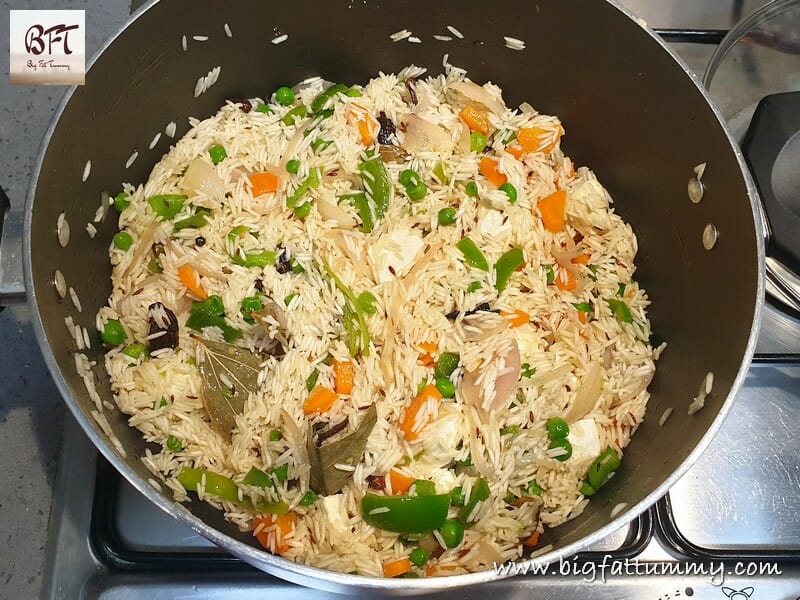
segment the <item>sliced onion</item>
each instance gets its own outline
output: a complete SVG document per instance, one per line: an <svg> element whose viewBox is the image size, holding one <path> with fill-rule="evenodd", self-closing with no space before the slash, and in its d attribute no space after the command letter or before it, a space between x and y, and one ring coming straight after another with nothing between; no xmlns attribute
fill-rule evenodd
<svg viewBox="0 0 800 600"><path fill-rule="evenodd" d="M275 172L274 173L280 177L283 172L285 172L285 168L287 163L294 155L299 144L304 138L304 134L311 122L307 122L299 127L298 127L284 150L281 160Z"/></svg>
<svg viewBox="0 0 800 600"><path fill-rule="evenodd" d="M336 222L339 227L349 229L355 228L357 224L355 218L339 206L321 198L317 198L315 203L318 210L323 219Z"/></svg>
<svg viewBox="0 0 800 600"><path fill-rule="evenodd" d="M452 149L453 143L449 134L443 129L437 125L427 120L410 113L402 118L402 122L404 126L404 134L401 146L407 151L412 153L417 152L431 151L446 152Z"/></svg>
<svg viewBox="0 0 800 600"><path fill-rule="evenodd" d="M221 198L224 194L224 187L213 166L199 157L191 162L184 175L183 182L183 187L194 194L202 193L212 198Z"/></svg>
<svg viewBox="0 0 800 600"><path fill-rule="evenodd" d="M577 420L582 418L592 411L596 404L600 396L602 389L604 371L600 362L595 362L588 371L575 395L574 399L565 413L564 418L568 423L572 423Z"/></svg>
<svg viewBox="0 0 800 600"><path fill-rule="evenodd" d="M505 562L503 557L499 550L498 550L488 542L482 540L477 543L478 549L476 556L478 563L486 565L499 565Z"/></svg>
<svg viewBox="0 0 800 600"><path fill-rule="evenodd" d="M465 316L462 320L462 326L469 326L471 330L465 330L463 338L468 342L480 341L488 338L507 329L508 327L508 321L499 315L492 313L487 314L483 312ZM472 327L480 331L471 331Z"/></svg>
<svg viewBox="0 0 800 600"><path fill-rule="evenodd" d="M506 109L503 99L499 99L490 94L485 88L467 80L454 83L450 85L450 89L456 92L471 102L479 104L494 113L498 114L502 114Z"/></svg>
<svg viewBox="0 0 800 600"><path fill-rule="evenodd" d="M578 266L571 261L582 254L582 249L576 248L573 250L561 251L553 250L551 253L554 258L560 266L574 273L580 272Z"/></svg>
<svg viewBox="0 0 800 600"><path fill-rule="evenodd" d="M572 368L568 363L559 367L549 371L543 371L526 380L525 385L531 387L542 385L544 385L567 375L571 372Z"/></svg>
<svg viewBox="0 0 800 600"><path fill-rule="evenodd" d="M520 356L517 341L513 340L508 352L504 355L493 354L489 364L498 366L502 361L503 371L511 367L510 371L496 378L492 397L485 397L483 391L484 386L478 383L481 374L478 370L465 372L461 386L462 392L465 402L480 409L482 408L488 411L498 410L507 406L509 397L516 387L520 373Z"/></svg>

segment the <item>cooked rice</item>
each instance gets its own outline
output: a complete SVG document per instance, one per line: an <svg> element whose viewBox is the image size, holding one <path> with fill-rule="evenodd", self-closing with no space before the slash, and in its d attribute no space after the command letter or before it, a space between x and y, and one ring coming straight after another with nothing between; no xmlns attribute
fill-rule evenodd
<svg viewBox="0 0 800 600"><path fill-rule="evenodd" d="M280 44L284 42L288 39L288 34L284 34L276 37L271 40L272 44L276 45Z"/></svg>
<svg viewBox="0 0 800 600"><path fill-rule="evenodd" d="M465 133L458 116L462 106L448 87L463 78L463 70L447 65L445 75L420 79L425 70L415 66L370 80L357 100L340 94L329 118L295 126L281 122L289 107L271 105L274 113L244 112L230 101L208 120L189 119L190 130L157 164L144 184L122 186L132 201L118 219L135 241L130 251L111 250L113 293L95 320L99 331L109 319L120 319L130 342L152 344L166 334L150 331L150 318L163 329L170 320L162 309L147 310L156 301L173 311L179 323L178 347L151 351L149 359L133 360L114 347L104 357L117 407L159 452L146 451L143 462L179 502L189 498L176 478L183 467L207 469L240 481L253 466L266 472L286 464L290 476L269 490L240 485L241 499L285 501L297 515L294 531L284 537L280 527L262 522L254 530L273 552L286 544L285 558L337 571L381 576L383 562L402 555L398 535L373 528L362 519L360 504L370 475L385 475L385 493L392 494L391 470L433 482L439 494L461 486L468 503L479 475L487 479L492 495L471 509L462 545L437 558L448 574L489 569L483 544L504 561L521 557L520 534L563 523L581 513L590 502L578 491L591 461L608 445L621 453L644 417L659 348L651 348L646 293L633 278L637 243L633 231L613 210L609 194L586 166L575 170L560 148L558 118L537 113L530 105L489 115L493 130L537 128L551 135L539 145L550 148L513 159L500 140L490 135L491 154L519 194L515 204L479 174L480 153L419 151L404 161L384 163L393 183L404 169L413 168L429 187L423 200L411 204L401 185L391 191L388 209L371 234L362 233L354 206L337 198L362 189L374 196L376 183L358 171L365 150L350 110L376 115L381 111L397 125L410 110L404 78L416 77L417 114L446 130L454 149ZM222 341L222 331L213 327L192 333L185 325L193 300L177 274L183 265L194 267L194 285L223 300L227 324L245 332L237 344L252 350L263 343L239 309L242 299L261 290L282 308L288 340L282 357L267 356L229 440L212 428L203 404L202 352L189 333ZM341 492L300 507L310 481L305 439L311 422L348 423L342 435L356 430L366 407L377 404L377 420L358 464L336 462L334 469L353 475ZM399 426L421 380L432 380L433 369L420 363L420 344L433 342L438 353L458 350L461 364L451 376L456 398L423 402L409 426L418 439L406 439ZM351 359L342 325L343 295L322 271L322 259L357 294L368 290L375 295L377 312L366 317L371 351ZM333 370L326 357L356 363L353 394L338 398L324 417L305 416L306 380L315 368L319 385L333 387ZM499 295L495 290L496 273L469 268L455 243L469 234L492 265L511 247L522 248L526 263ZM158 220L146 199L152 195L187 193L188 197L175 221L189 217L200 207L210 210L205 227L174 232L172 223ZM250 268L233 263L231 257L261 248L275 251L279 242L302 272L279 273L274 266ZM546 419L567 414L582 394L581 408L571 421L572 457L562 461L564 449L549 449ZM557 189L567 190L566 231L554 234L544 228L537 204ZM285 208L286 197L317 167L325 173L320 186L307 194L315 203L304 221ZM208 492L204 474L195 496L223 510L226 518L245 531L254 529L253 513ZM210 188L188 189L183 173L198 157L219 179L226 194L223 202ZM270 169L282 175L281 191L253 198L247 174ZM465 314L483 301L506 312L525 311L531 319L518 328L496 313ZM506 493L520 495L533 479L542 487L541 503L506 504ZM511 383L510 398L502 397L502 377L515 376L514 348L533 374ZM577 276L577 288L569 292L546 282L548 267ZM625 301L635 323L619 323L605 299ZM317 77L296 93L307 107L325 84ZM94 399L92 364L76 355L76 366ZM590 255L593 268L554 259L573 250ZM437 213L447 205L458 208L455 226L438 226ZM325 221L317 210L325 200L345 214ZM219 143L228 157L212 167L207 150ZM585 325L572 304L587 301L594 309ZM219 76L219 67L197 81L196 96ZM238 225L256 233L244 242L228 235ZM285 175L285 161L293 157L302 163L296 176ZM113 435L99 405L93 415L107 435ZM464 184L476 180L480 200L465 196ZM160 274L147 270L157 242ZM166 446L169 435L181 440L184 449L175 453ZM431 174L440 164L448 180L439 184ZM499 101L502 90L488 83L484 91ZM587 385L597 368L601 374L599 390ZM390 36L394 41L411 38L411 31L401 30ZM398 126L395 140L402 146L409 132ZM466 375L474 376L475 399L467 392ZM311 147L317 138L334 142L323 150ZM273 319L265 328L275 332L283 327ZM268 438L274 429L284 434L279 442ZM165 135L175 136L175 122L165 127ZM472 467L453 467L471 456ZM623 298L616 297L620 282L626 285ZM706 377L701 392L713 385ZM223 373L223 385L235 383ZM466 292L475 281L481 289Z"/></svg>
<svg viewBox="0 0 800 600"><path fill-rule="evenodd" d="M457 29L453 26L451 25L447 25L447 29L456 37L460 39L464 39L464 35Z"/></svg>
<svg viewBox="0 0 800 600"><path fill-rule="evenodd" d="M70 227L64 212L61 212L57 218L56 231L58 241L61 247L65 247L69 244L70 238Z"/></svg>
<svg viewBox="0 0 800 600"><path fill-rule="evenodd" d="M87 223L86 228L87 233L90 239L92 239L96 236L97 232L97 230L93 223Z"/></svg>
<svg viewBox="0 0 800 600"><path fill-rule="evenodd" d="M61 299L65 298L67 292L67 288L66 281L62 273L58 268L54 273L54 286L58 294Z"/></svg>
<svg viewBox="0 0 800 600"><path fill-rule="evenodd" d="M149 149L153 149L158 143L161 137L161 132L157 132L151 141L149 145Z"/></svg>
<svg viewBox="0 0 800 600"><path fill-rule="evenodd" d="M127 169L131 167L138 157L138 151L134 150L127 160L125 164L125 168Z"/></svg>
<svg viewBox="0 0 800 600"><path fill-rule="evenodd" d="M233 37L232 32L228 23L225 23L224 26L224 31L227 37L231 38Z"/></svg>
<svg viewBox="0 0 800 600"><path fill-rule="evenodd" d="M82 182L86 182L91 172L91 160L87 160L84 169L82 173Z"/></svg>
<svg viewBox="0 0 800 600"><path fill-rule="evenodd" d="M181 41L181 45L182 49L184 52L187 51L188 44L187 41L186 35L182 35Z"/></svg>
<svg viewBox="0 0 800 600"><path fill-rule="evenodd" d="M203 42L208 41L209 37L205 35L193 35L192 39L199 42Z"/></svg>

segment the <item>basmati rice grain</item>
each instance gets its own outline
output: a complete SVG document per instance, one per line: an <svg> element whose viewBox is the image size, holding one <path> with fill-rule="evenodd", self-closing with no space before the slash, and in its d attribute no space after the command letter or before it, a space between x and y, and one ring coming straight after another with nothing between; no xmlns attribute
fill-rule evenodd
<svg viewBox="0 0 800 600"><path fill-rule="evenodd" d="M418 44L422 43L422 40L418 37L415 36L411 36L407 38L407 41L410 43L414 43Z"/></svg>
<svg viewBox="0 0 800 600"><path fill-rule="evenodd" d="M61 212L58 217L56 230L57 236L58 241L61 247L66 247L70 240L70 227L68 221L66 220L65 213Z"/></svg>
<svg viewBox="0 0 800 600"><path fill-rule="evenodd" d="M133 152L128 159L125 164L125 168L127 169L131 167L138 157L138 151L134 150Z"/></svg>
<svg viewBox="0 0 800 600"><path fill-rule="evenodd" d="M697 180L700 181L702 180L707 164L707 163L703 162L694 167L693 171L696 175Z"/></svg>
<svg viewBox="0 0 800 600"><path fill-rule="evenodd" d="M713 372L708 372L705 379L705 388L706 394L710 394L713 388L714 376Z"/></svg>
<svg viewBox="0 0 800 600"><path fill-rule="evenodd" d="M464 39L464 35L457 29L453 26L451 25L447 25L447 29L456 37L460 39Z"/></svg>
<svg viewBox="0 0 800 600"><path fill-rule="evenodd" d="M161 135L163 135L159 131L153 138L150 143L149 145L149 149L153 149L157 144L160 139Z"/></svg>
<svg viewBox="0 0 800 600"><path fill-rule="evenodd" d="M391 34L389 37L391 41L396 42L401 41L411 36L412 32L406 29L404 29Z"/></svg>
<svg viewBox="0 0 800 600"><path fill-rule="evenodd" d="M204 42L208 40L208 36L202 35L193 35L192 39L199 42Z"/></svg>
<svg viewBox="0 0 800 600"><path fill-rule="evenodd" d="M451 36L443 35L433 35L433 38L439 41L452 41L453 38Z"/></svg>
<svg viewBox="0 0 800 600"><path fill-rule="evenodd" d="M176 124L174 121L170 121L165 128L165 134L171 138L175 138L174 137L176 133Z"/></svg>
<svg viewBox="0 0 800 600"><path fill-rule="evenodd" d="M184 52L187 51L188 44L187 43L187 39L185 35L183 35L181 39L181 45L182 49Z"/></svg>
<svg viewBox="0 0 800 600"><path fill-rule="evenodd" d="M67 287L65 279L62 273L59 269L56 269L54 273L54 286L58 295L61 299L65 298L67 291Z"/></svg>
<svg viewBox="0 0 800 600"><path fill-rule="evenodd" d="M625 509L628 505L629 504L624 502L616 505L612 510L610 514L610 518L613 519Z"/></svg>
<svg viewBox="0 0 800 600"><path fill-rule="evenodd" d="M97 230L95 226L91 223L87 223L86 228L87 233L90 239L93 239L97 233Z"/></svg>
<svg viewBox="0 0 800 600"><path fill-rule="evenodd" d="M197 81L194 90L194 97L199 97L205 90L205 76L200 76Z"/></svg>
<svg viewBox="0 0 800 600"><path fill-rule="evenodd" d="M91 170L91 160L87 160L87 161L83 170L82 177L82 182L86 182L90 174Z"/></svg>
<svg viewBox="0 0 800 600"><path fill-rule="evenodd" d="M78 312L82 312L82 308L77 294L73 287L69 287L68 292L70 296L72 302L74 306Z"/></svg>
<svg viewBox="0 0 800 600"><path fill-rule="evenodd" d="M224 30L227 37L232 38L232 32L227 22L224 25Z"/></svg>
<svg viewBox="0 0 800 600"><path fill-rule="evenodd" d="M85 327L82 327L82 335L84 343L86 349L91 349L91 343L88 331Z"/></svg>
<svg viewBox="0 0 800 600"><path fill-rule="evenodd" d="M284 42L288 39L288 34L283 34L272 39L271 42L272 44L276 45L280 44Z"/></svg>
<svg viewBox="0 0 800 600"><path fill-rule="evenodd" d="M674 409L671 407L669 407L665 409L658 422L660 427L664 427L663 426L666 422L672 413Z"/></svg>

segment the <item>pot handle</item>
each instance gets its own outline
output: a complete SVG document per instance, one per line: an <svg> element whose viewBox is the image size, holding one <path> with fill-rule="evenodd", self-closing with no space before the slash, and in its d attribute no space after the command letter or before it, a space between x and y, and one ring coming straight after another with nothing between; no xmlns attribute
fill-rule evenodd
<svg viewBox="0 0 800 600"><path fill-rule="evenodd" d="M25 287L23 271L23 254L22 245L23 223L23 210L11 210L10 201L1 186L0 188L0 307L8 304L24 302L25 298Z"/></svg>

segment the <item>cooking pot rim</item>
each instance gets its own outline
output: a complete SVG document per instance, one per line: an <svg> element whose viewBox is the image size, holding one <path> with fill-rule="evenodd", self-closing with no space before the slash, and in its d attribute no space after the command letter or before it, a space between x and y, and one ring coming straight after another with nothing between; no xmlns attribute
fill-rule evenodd
<svg viewBox="0 0 800 600"><path fill-rule="evenodd" d="M23 243L23 255L25 283L34 331L46 363L58 389L75 418L89 438L102 454L139 492L160 508L201 535L243 560L263 570L298 583L333 591L343 591L354 588L400 592L410 594L483 583L508 577L493 570L443 577L416 579L390 579L340 573L293 562L230 537L207 524L184 507L153 488L129 466L127 461L118 454L106 436L74 400L47 339L42 319L38 309L38 299L33 280L31 227L37 184L48 145L60 118L77 87L73 86L63 97L45 133L31 176L31 182L26 198ZM531 559L516 561L519 566L530 562L531 567L555 563L601 540L642 513L666 493L685 473L707 447L719 429L744 381L756 346L764 302L765 282L765 219L757 191L742 154L719 111L698 79L672 48L627 9L614 0L604 0L631 20L631 25L641 26L681 67L710 106L719 125L723 130L743 176L752 211L755 228L758 269L755 303L749 338L735 379L728 395L701 440L672 474L647 496L604 526L575 542ZM126 21L94 54L87 64L89 69L126 29L160 0L149 0Z"/></svg>

